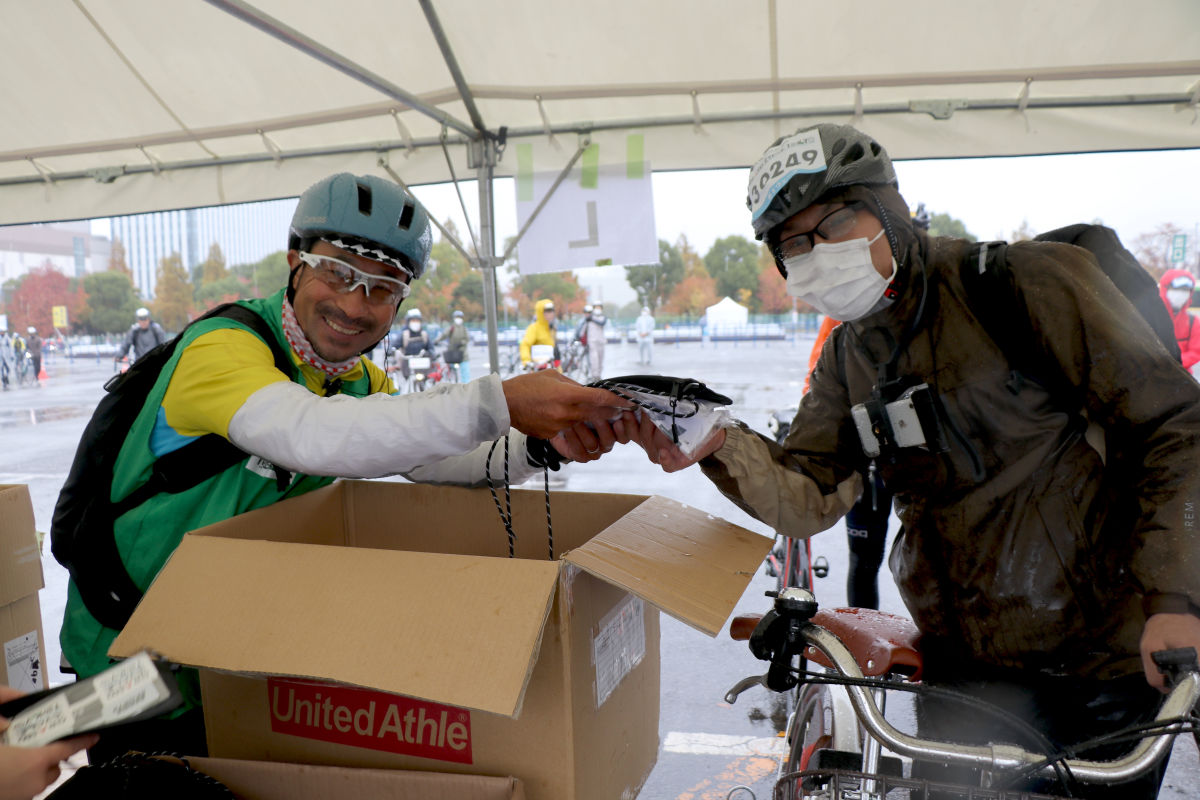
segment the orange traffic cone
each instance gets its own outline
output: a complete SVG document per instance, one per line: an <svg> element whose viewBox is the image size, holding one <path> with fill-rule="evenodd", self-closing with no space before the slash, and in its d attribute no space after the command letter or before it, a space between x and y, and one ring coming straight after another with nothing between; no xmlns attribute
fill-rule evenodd
<svg viewBox="0 0 1200 800"><path fill-rule="evenodd" d="M40 365L40 369L37 377L39 381L43 381L48 380L48 375L45 369L45 364L43 361Z"/></svg>

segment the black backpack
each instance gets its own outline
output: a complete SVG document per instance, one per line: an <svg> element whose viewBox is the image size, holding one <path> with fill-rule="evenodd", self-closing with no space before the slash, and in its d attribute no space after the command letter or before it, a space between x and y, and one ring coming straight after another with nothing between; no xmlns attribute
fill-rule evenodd
<svg viewBox="0 0 1200 800"><path fill-rule="evenodd" d="M1014 313L1016 291L1008 265L1005 242L976 242L969 247L960 264L961 275L971 309L989 335L1000 347L1014 372L1013 381L1019 381L1022 375L1034 379L1057 395L1072 396L1075 387L1066 386L1058 364L1048 363L1049 358L1031 325L1012 322L1021 318L1020 312ZM1151 327L1171 355L1179 362L1180 349L1174 333L1174 325L1160 297L1157 284L1136 259L1122 244L1114 231L1102 225L1081 223L1053 230L1036 236L1034 240L1071 244L1088 250L1095 258L1103 272L1130 301Z"/></svg>
<svg viewBox="0 0 1200 800"><path fill-rule="evenodd" d="M105 392L82 436L69 474L57 500L51 525L52 555L67 568L88 611L106 628L122 629L142 596L122 563L114 537L115 520L160 492L178 493L193 487L246 458L247 454L219 434L208 434L156 460L149 481L118 502L111 502L113 471L121 447L163 369L186 331L158 346L134 362L128 371L106 382ZM231 303L218 306L190 324L214 317L229 318L251 329L271 348L277 369L290 377L295 373L289 354L277 344L274 334L260 315L244 306Z"/></svg>

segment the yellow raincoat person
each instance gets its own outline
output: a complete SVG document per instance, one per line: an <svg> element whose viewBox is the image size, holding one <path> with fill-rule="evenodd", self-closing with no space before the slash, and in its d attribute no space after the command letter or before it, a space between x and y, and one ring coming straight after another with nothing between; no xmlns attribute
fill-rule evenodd
<svg viewBox="0 0 1200 800"><path fill-rule="evenodd" d="M543 345L556 346L555 322L556 316L553 301L548 299L537 300L535 307L535 321L528 326L520 343L520 356L522 365L527 367L532 364L531 348L536 345Z"/></svg>

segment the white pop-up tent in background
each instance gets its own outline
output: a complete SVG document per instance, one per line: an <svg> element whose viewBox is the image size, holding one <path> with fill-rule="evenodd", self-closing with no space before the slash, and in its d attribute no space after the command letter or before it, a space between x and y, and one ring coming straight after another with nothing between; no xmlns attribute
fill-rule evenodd
<svg viewBox="0 0 1200 800"><path fill-rule="evenodd" d="M729 297L725 297L717 303L707 308L705 312L705 323L710 332L718 332L723 329L742 327L748 323L748 308L738 303Z"/></svg>

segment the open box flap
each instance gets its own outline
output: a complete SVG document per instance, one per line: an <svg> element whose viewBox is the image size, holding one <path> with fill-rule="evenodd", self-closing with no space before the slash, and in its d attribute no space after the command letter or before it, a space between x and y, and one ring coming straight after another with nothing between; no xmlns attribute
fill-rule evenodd
<svg viewBox="0 0 1200 800"><path fill-rule="evenodd" d="M377 689L513 717L519 713L525 687L536 659L556 585L558 566L552 562L260 541L188 534L163 568L108 654L121 658L147 648L176 663L237 673L310 677Z"/></svg>
<svg viewBox="0 0 1200 800"><path fill-rule="evenodd" d="M651 496L607 529L564 556L565 560L606 581L626 589L679 620L712 636L717 636L773 543L771 539L701 511L659 496Z"/></svg>

